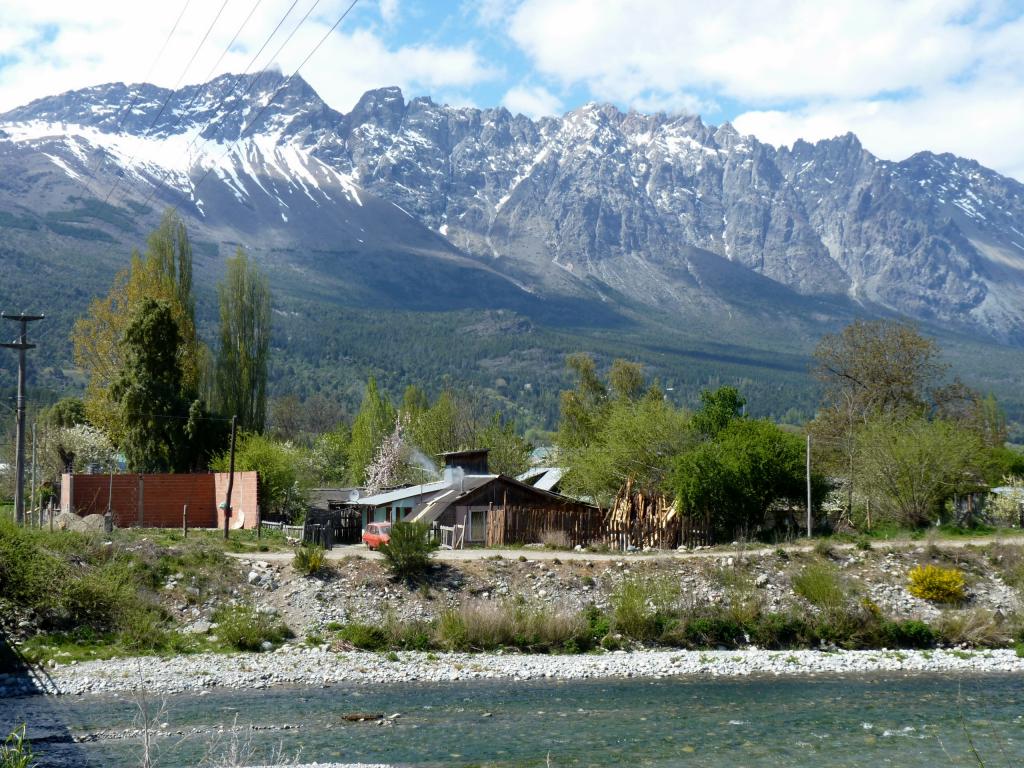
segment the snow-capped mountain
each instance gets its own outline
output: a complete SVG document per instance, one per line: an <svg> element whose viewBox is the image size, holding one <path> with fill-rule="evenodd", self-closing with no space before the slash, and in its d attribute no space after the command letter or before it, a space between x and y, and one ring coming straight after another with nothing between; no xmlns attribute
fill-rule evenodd
<svg viewBox="0 0 1024 768"><path fill-rule="evenodd" d="M804 298L855 311L887 311L1024 345L1024 186L966 159L922 152L900 163L878 160L851 135L777 150L726 125L708 126L697 117L624 113L612 106L590 104L561 117L534 121L503 109L452 108L421 97L407 102L395 87L367 92L348 115L331 110L304 81L266 73L245 77L226 76L172 93L154 86L113 84L47 97L0 116L0 212L21 220L56 211L54 236L76 238L76 228L125 241L132 231L113 222L173 204L189 217L200 238L219 244L244 244L315 280L317 269L355 269L371 282L387 277L386 293L405 280L412 293L455 280L479 290L480 280L497 306L560 297L648 306L671 313L728 313L760 303L765 310ZM340 265L314 254L347 254ZM72 220L57 214L70 208L77 212Z"/></svg>

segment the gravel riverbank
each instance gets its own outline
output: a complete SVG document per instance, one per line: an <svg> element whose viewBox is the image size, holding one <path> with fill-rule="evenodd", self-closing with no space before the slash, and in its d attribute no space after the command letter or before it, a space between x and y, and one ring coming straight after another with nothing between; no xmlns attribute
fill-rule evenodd
<svg viewBox="0 0 1024 768"><path fill-rule="evenodd" d="M882 673L1024 673L1024 661L1013 650L847 651L694 651L664 650L575 655L463 654L398 653L397 658L369 652L332 652L325 649L287 645L275 652L260 654L207 654L165 658L119 659L58 666L30 679L11 675L0 676L0 698L35 693L67 695L129 691L143 687L151 693L177 693L216 688L257 689L280 685L327 686L338 684L374 684L502 679L514 680L692 676L705 677Z"/></svg>

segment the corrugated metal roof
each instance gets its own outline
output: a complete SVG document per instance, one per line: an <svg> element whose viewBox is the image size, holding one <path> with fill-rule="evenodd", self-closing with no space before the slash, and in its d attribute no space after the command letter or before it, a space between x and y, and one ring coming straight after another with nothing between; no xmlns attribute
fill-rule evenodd
<svg viewBox="0 0 1024 768"><path fill-rule="evenodd" d="M560 467L535 467L517 476L517 480L542 490L552 490L562 478L564 474L564 469Z"/></svg>
<svg viewBox="0 0 1024 768"><path fill-rule="evenodd" d="M407 499L422 497L453 489L461 492L473 490L499 476L494 474L486 475L467 475L451 480L441 480L419 485L401 488L371 496L360 498L356 503L362 506L371 506L376 507Z"/></svg>

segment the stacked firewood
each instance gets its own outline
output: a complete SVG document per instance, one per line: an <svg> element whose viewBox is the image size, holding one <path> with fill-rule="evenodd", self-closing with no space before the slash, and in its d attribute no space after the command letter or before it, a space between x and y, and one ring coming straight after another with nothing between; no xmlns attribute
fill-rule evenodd
<svg viewBox="0 0 1024 768"><path fill-rule="evenodd" d="M675 548L680 544L681 518L676 505L660 494L648 494L634 488L633 479L629 478L616 496L606 515L606 521L612 541L608 543L625 549L666 548Z"/></svg>

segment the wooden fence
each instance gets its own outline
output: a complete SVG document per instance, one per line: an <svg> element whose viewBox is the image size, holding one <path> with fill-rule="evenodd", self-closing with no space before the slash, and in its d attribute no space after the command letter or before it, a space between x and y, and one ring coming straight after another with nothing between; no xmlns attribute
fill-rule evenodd
<svg viewBox="0 0 1024 768"><path fill-rule="evenodd" d="M547 531L559 531L565 534L569 546L587 546L600 540L604 533L603 517L597 508L553 508L549 507L537 508L511 506L490 508L487 518L486 546L493 546L540 542Z"/></svg>
<svg viewBox="0 0 1024 768"><path fill-rule="evenodd" d="M554 532L562 532L567 546L604 547L623 551L648 548L672 549L682 546L690 547L709 544L711 540L709 521L693 519L676 514L669 516L644 515L616 516L590 507L544 508L506 506L492 508L488 515L486 546L540 543Z"/></svg>

